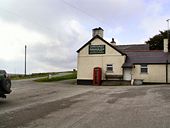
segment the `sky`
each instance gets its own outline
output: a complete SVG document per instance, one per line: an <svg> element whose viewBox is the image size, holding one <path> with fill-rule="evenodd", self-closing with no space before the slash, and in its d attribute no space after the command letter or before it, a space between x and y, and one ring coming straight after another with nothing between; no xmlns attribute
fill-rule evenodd
<svg viewBox="0 0 170 128"><path fill-rule="evenodd" d="M92 38L92 29L100 27L104 28L104 39L109 42L110 42L113 37L118 45L129 44L139 44L143 43L156 34L159 34L159 30L167 30L168 26L166 20L170 18L170 0L0 0L0 69L4 69L10 73L24 73L24 55L25 45L27 45L27 74L43 72L51 72L64 71L76 69L77 65L77 55L76 51L84 44Z"/></svg>

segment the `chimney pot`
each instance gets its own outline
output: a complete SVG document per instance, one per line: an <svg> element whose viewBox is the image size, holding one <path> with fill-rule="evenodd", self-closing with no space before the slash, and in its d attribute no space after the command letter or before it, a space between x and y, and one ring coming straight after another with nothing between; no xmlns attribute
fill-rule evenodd
<svg viewBox="0 0 170 128"><path fill-rule="evenodd" d="M168 39L164 39L164 52L167 53L168 51Z"/></svg>
<svg viewBox="0 0 170 128"><path fill-rule="evenodd" d="M115 43L114 38L112 38L111 44L114 45L116 45L116 41Z"/></svg>
<svg viewBox="0 0 170 128"><path fill-rule="evenodd" d="M101 37L102 39L103 37L103 32L104 30L100 27L98 28L94 28L92 31L92 37L95 37L97 35Z"/></svg>

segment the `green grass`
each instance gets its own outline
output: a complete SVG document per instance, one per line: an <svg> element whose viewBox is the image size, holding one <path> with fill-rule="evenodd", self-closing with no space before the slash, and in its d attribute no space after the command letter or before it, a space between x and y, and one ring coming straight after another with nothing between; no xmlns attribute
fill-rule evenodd
<svg viewBox="0 0 170 128"><path fill-rule="evenodd" d="M53 72L51 73L34 73L29 75L25 75L27 76L20 74L22 75L14 75L10 76L11 80L14 80L27 79L40 77L44 77L50 75L48 74L55 75L59 73L57 72Z"/></svg>
<svg viewBox="0 0 170 128"><path fill-rule="evenodd" d="M52 77L51 79L47 78L45 78L34 80L37 82L50 82L59 81L72 79L76 79L77 77L77 73L76 72L72 72L74 73L62 76Z"/></svg>

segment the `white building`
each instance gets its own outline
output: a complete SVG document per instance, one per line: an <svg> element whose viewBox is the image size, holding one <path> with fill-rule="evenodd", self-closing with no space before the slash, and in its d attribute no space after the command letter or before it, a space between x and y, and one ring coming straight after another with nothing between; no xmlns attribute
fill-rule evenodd
<svg viewBox="0 0 170 128"><path fill-rule="evenodd" d="M165 41L164 50L149 50L149 46L145 44L133 45L116 45L116 44L113 39L111 43L108 42L103 39L103 29L99 27L94 29L93 28L92 39L90 40L77 51L78 55L77 64L77 83L80 84L93 84L94 78L94 68L96 67L100 67L102 71L101 74L101 83L104 81L126 81L130 83L131 81L140 79L141 81L142 79L144 83L170 83L170 74L169 76L170 68L170 64L169 66L170 59L168 49L168 44L166 39Z"/></svg>

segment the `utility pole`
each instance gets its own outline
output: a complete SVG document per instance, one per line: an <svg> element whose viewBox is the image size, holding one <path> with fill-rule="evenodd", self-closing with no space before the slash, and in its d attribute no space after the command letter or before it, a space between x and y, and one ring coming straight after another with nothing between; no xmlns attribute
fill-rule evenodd
<svg viewBox="0 0 170 128"><path fill-rule="evenodd" d="M170 44L169 39L169 21L170 19L165 20L167 21L167 32L168 46L168 53L169 51L169 45L170 47L169 42ZM166 83L168 83L168 74L169 76L168 69L168 62L169 64L168 59L169 57L167 57L166 66ZM168 56L168 54L166 55Z"/></svg>
<svg viewBox="0 0 170 128"><path fill-rule="evenodd" d="M169 21L170 19L165 20L167 21L167 29L168 27L167 32L167 36L168 42L169 44Z"/></svg>
<svg viewBox="0 0 170 128"><path fill-rule="evenodd" d="M25 77L26 75L26 56L27 50L27 46L25 44Z"/></svg>

